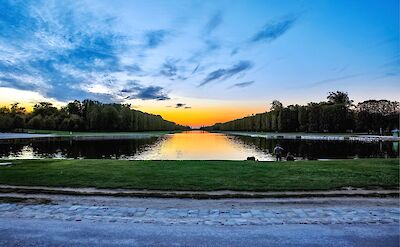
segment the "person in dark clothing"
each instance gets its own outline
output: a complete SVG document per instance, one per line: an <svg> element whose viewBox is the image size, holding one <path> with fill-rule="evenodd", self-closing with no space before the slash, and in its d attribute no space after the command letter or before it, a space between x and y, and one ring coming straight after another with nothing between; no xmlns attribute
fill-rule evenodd
<svg viewBox="0 0 400 247"><path fill-rule="evenodd" d="M282 154L284 150L279 144L277 144L273 151L276 157L276 161L281 161L282 159Z"/></svg>
<svg viewBox="0 0 400 247"><path fill-rule="evenodd" d="M287 161L295 161L295 159L293 155L289 152L288 151L286 158Z"/></svg>

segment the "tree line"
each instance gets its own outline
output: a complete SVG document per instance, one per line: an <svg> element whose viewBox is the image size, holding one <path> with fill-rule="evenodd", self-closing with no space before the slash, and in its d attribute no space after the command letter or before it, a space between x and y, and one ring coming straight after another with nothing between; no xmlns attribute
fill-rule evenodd
<svg viewBox="0 0 400 247"><path fill-rule="evenodd" d="M0 130L4 131L19 130L26 128L34 129L49 130L84 131L150 131L173 130L185 130L190 128L163 119L161 116L147 113L132 109L129 104L105 104L97 101L89 100L80 101L76 100L67 104L66 106L59 109L48 102L41 102L34 105L32 112L27 112L25 108L20 106L17 102L9 107L4 106L0 108Z"/></svg>
<svg viewBox="0 0 400 247"><path fill-rule="evenodd" d="M261 113L223 123L218 123L212 126L204 127L201 129L208 130L237 131L266 131L295 132L299 131L304 132L329 132L334 133L347 132L389 133L393 129L399 128L399 102L386 100L368 100L354 105L346 92L336 91L338 92L329 92L327 100L319 103L312 102L305 105L290 105L284 108L282 103L276 100L273 101L269 112Z"/></svg>

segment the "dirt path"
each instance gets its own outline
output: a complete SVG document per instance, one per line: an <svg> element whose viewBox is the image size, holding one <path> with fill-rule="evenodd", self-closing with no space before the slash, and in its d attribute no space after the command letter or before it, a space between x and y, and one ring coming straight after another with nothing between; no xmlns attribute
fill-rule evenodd
<svg viewBox="0 0 400 247"><path fill-rule="evenodd" d="M341 190L321 191L303 191L263 192L241 191L232 191L228 190L214 191L173 191L151 190L138 190L116 189L79 188L46 187L38 186L20 186L0 185L0 192L4 193L49 194L87 195L98 196L119 196L142 197L178 198L214 199L229 198L269 198L312 197L355 197L359 196L366 197L399 197L399 189L386 190L380 189L369 189L369 190L357 188L345 188Z"/></svg>

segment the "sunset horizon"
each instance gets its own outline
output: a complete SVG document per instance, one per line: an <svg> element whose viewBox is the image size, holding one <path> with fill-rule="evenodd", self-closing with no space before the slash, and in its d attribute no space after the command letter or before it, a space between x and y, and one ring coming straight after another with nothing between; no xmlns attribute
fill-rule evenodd
<svg viewBox="0 0 400 247"><path fill-rule="evenodd" d="M400 0L0 0L0 246L228 246L246 247L283 246L399 246L400 230Z"/></svg>
<svg viewBox="0 0 400 247"><path fill-rule="evenodd" d="M237 2L222 1L212 4L206 1L162 1L153 3L120 1L118 5L107 1L54 1L36 2L4 1L2 7L10 10L0 17L1 30L0 37L0 105L7 105L18 102L30 111L35 103L47 101L58 107L64 106L71 101L88 99L108 103L130 104L134 109L159 115L170 121L196 128L268 111L272 100L279 100L284 106L324 101L330 91L346 91L355 103L371 99L398 100L399 62L399 44L398 1L387 1L385 5L375 1L351 2L299 2L273 3L266 1ZM333 22L339 12L340 18Z"/></svg>

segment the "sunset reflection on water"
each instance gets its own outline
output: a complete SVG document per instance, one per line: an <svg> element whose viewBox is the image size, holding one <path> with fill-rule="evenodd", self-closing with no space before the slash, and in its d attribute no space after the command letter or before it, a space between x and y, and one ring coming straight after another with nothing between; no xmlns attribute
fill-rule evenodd
<svg viewBox="0 0 400 247"><path fill-rule="evenodd" d="M153 160L155 159L164 160L244 160L249 156L253 156L260 160L272 160L272 156L262 152L262 151L254 148L254 146L246 145L238 140L237 138L218 133L213 133L202 131L189 131L170 135L163 138L156 144L148 148L134 158L138 160Z"/></svg>

